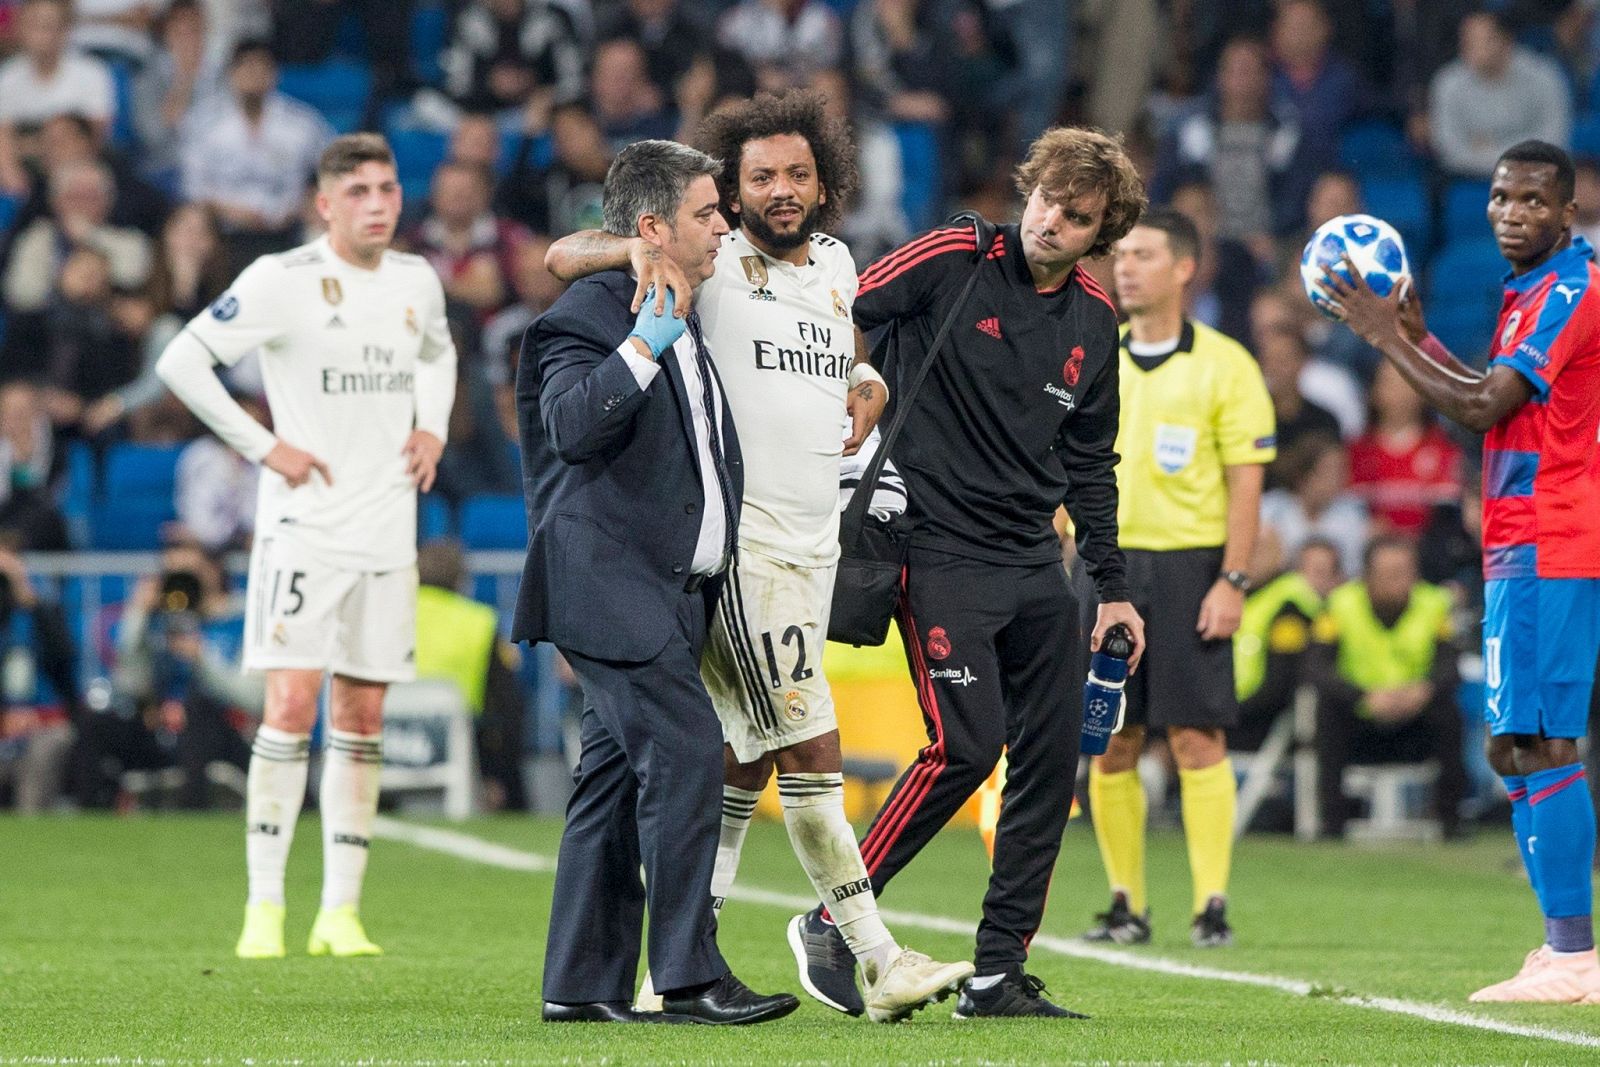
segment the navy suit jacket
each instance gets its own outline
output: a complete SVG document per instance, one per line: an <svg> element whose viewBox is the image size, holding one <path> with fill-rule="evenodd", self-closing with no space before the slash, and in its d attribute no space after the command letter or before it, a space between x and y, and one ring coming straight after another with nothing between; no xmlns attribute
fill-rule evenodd
<svg viewBox="0 0 1600 1067"><path fill-rule="evenodd" d="M678 611L701 528L703 507L722 507L721 500L704 498L690 405L676 358L664 352L658 376L642 391L618 349L636 322L630 306L636 283L623 271L605 271L577 281L525 332L517 376L516 397L530 540L512 631L513 641L545 641L594 659L644 663L659 654L678 625ZM724 398L717 411L737 522L744 470L733 423ZM677 348L693 352L686 332Z"/></svg>

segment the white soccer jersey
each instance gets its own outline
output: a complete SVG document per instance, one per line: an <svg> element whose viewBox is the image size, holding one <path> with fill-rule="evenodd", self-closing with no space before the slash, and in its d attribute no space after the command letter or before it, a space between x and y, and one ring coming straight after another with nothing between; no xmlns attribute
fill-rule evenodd
<svg viewBox="0 0 1600 1067"><path fill-rule="evenodd" d="M329 565L349 570L384 571L415 563L416 492L401 451L414 427L445 440L455 384L455 352L445 318L444 295L438 276L421 256L386 251L377 270L366 271L338 257L325 237L292 251L257 258L211 306L186 327L219 363L231 366L249 351L258 349L276 436L324 461L333 475L330 486L315 472L306 484L292 489L279 474L262 469L257 510L257 535L291 540Z"/></svg>
<svg viewBox="0 0 1600 1067"><path fill-rule="evenodd" d="M784 561L803 566L830 566L838 557L839 463L848 374L856 356L851 311L858 286L855 265L844 242L819 233L810 237L809 262L801 267L762 254L738 229L725 236L713 276L699 287L695 300L737 429L746 472L739 540Z"/></svg>

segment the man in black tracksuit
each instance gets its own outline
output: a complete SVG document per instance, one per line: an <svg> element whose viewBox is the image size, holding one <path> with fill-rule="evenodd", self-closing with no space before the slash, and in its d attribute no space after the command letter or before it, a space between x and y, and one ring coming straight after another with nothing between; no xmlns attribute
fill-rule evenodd
<svg viewBox="0 0 1600 1067"><path fill-rule="evenodd" d="M1072 798L1081 726L1081 629L1051 519L1063 502L1077 527L1077 542L1102 602L1091 644L1116 622L1127 623L1143 650L1143 626L1129 602L1117 536L1118 336L1114 306L1077 260L1104 252L1133 226L1144 203L1140 182L1118 142L1094 132L1060 127L1042 136L1018 171L1018 188L1028 199L1020 225L1004 225L983 253L970 227L936 229L878 260L862 274L853 315L863 330L894 324L894 363L904 389L972 270L981 273L908 417L893 459L907 482L914 531L898 617L930 741L899 780L861 845L875 894L936 834L988 777L1004 746L1009 760L991 877L977 936L977 975L963 988L956 1015L1072 1016L1041 996L1042 983L1023 972L1028 943L1038 928ZM810 968L828 967L821 910L805 918L821 944L809 957Z"/></svg>

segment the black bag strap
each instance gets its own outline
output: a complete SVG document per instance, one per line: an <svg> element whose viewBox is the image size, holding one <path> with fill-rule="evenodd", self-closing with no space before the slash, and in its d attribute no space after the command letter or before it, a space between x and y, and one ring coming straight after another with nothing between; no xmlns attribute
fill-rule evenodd
<svg viewBox="0 0 1600 1067"><path fill-rule="evenodd" d="M861 477L841 521L841 544L847 552L858 543L873 494L894 443L903 428L916 397L939 355L951 329L976 284L980 273L977 267L992 246L997 228L977 212L965 211L954 216L948 221L953 224L970 223L975 231L976 249L972 260L974 267L939 328L925 358L908 388L896 400L896 413L886 433L882 434L877 450ZM887 335L879 344L886 347L890 339Z"/></svg>

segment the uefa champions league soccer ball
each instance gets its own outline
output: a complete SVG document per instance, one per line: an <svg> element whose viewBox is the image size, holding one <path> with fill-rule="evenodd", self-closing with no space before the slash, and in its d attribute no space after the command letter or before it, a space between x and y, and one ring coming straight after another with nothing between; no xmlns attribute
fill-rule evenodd
<svg viewBox="0 0 1600 1067"><path fill-rule="evenodd" d="M1335 318L1333 303L1324 288L1323 266L1348 279L1350 274L1341 261L1347 254L1370 288L1379 296L1386 297L1410 274L1409 263L1400 234L1384 220L1365 214L1351 214L1333 218L1318 228L1307 243L1301 259L1300 272L1306 293L1312 304L1325 316Z"/></svg>

